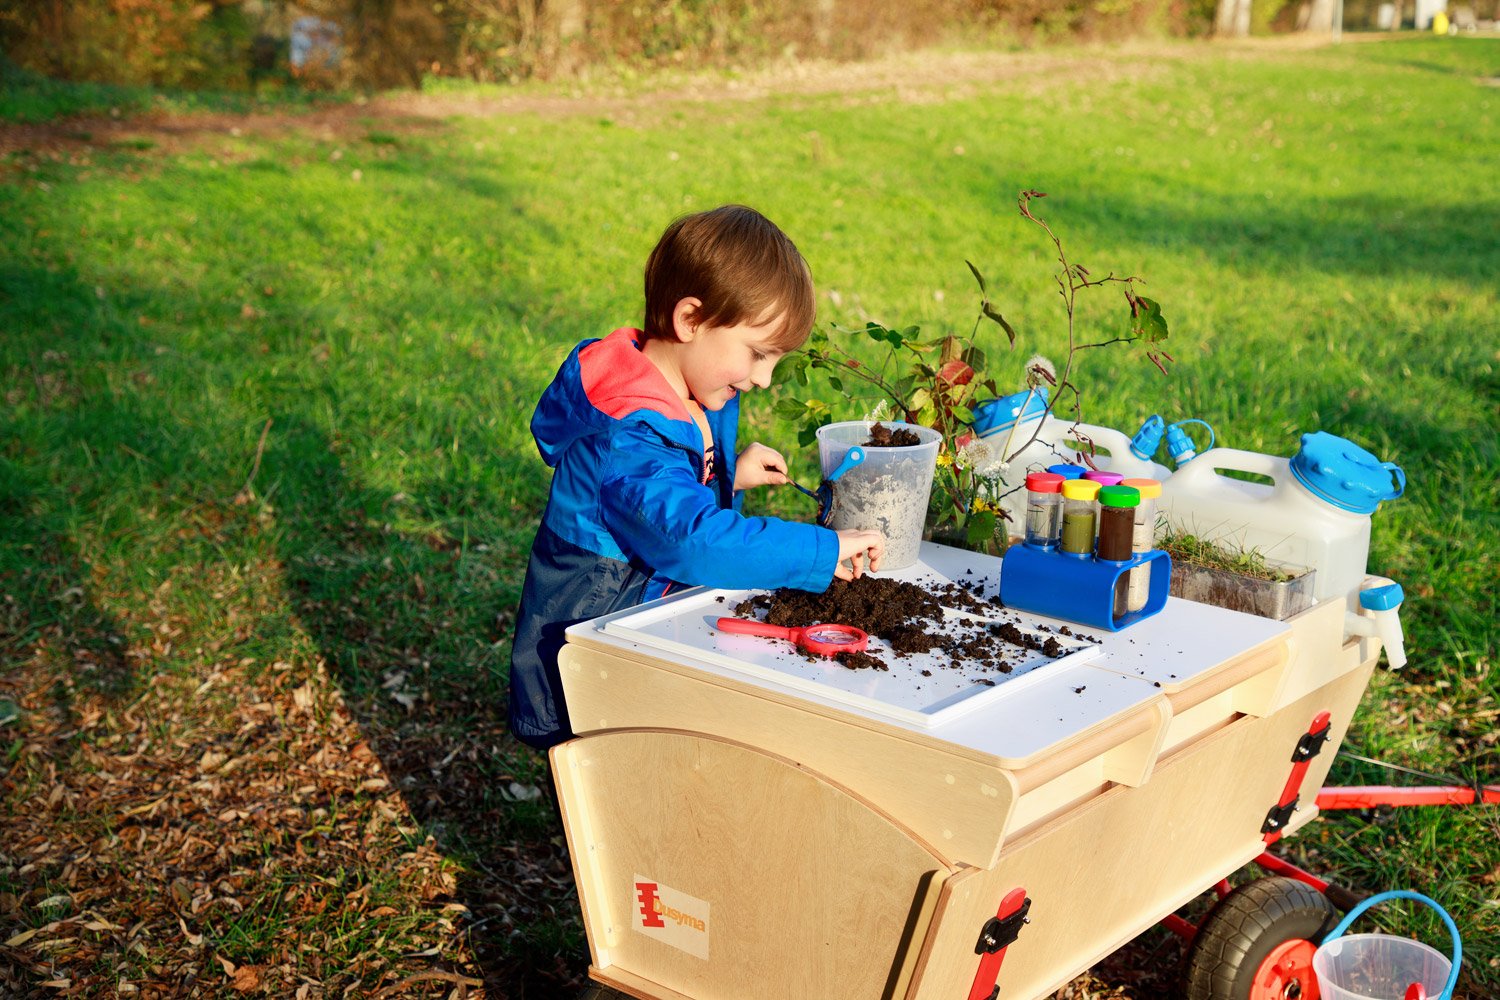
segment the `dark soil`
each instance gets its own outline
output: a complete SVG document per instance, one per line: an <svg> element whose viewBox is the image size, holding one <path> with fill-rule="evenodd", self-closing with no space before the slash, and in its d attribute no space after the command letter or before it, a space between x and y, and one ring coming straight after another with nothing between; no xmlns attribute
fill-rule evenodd
<svg viewBox="0 0 1500 1000"><path fill-rule="evenodd" d="M898 428L894 430L878 422L870 428L870 439L865 443L865 447L900 447L917 445L921 443L919 436L913 431L908 428Z"/></svg>
<svg viewBox="0 0 1500 1000"><path fill-rule="evenodd" d="M1019 629L1013 622L975 623L945 618L943 606L995 618L1005 613L1002 606L984 599L977 591L952 582L929 587L866 575L854 581L834 580L823 594L785 588L766 594L759 594L731 608L737 616L749 619L763 609L767 623L790 627L835 623L852 626L890 643L897 658L939 650L951 657L953 665L1010 674L1014 665L1004 658L1006 645L1039 651L1050 657L1064 656L1068 649L1055 638L1040 639ZM890 669L887 663L875 652L840 653L834 658L850 669Z"/></svg>
<svg viewBox="0 0 1500 1000"><path fill-rule="evenodd" d="M880 658L861 651L850 651L835 654L833 658L850 669L872 669L884 671L889 671L889 666Z"/></svg>

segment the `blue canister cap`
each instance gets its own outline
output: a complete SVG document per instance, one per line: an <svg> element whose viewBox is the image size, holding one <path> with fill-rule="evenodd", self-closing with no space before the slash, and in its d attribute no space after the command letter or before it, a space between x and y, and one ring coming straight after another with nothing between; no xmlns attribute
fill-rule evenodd
<svg viewBox="0 0 1500 1000"><path fill-rule="evenodd" d="M1379 611L1390 610L1399 606L1404 601L1404 593L1401 585L1395 582L1360 591L1359 596L1359 601L1362 607L1369 610Z"/></svg>
<svg viewBox="0 0 1500 1000"><path fill-rule="evenodd" d="M1086 467L1072 464L1057 464L1047 467L1047 472L1063 476L1065 480L1080 479L1085 472L1089 471Z"/></svg>
<svg viewBox="0 0 1500 1000"><path fill-rule="evenodd" d="M983 403L973 408L973 429L978 436L983 437L1007 430L1020 419L1025 420L1039 418L1047 409L1048 387L1042 386L1031 392L1022 391Z"/></svg>
<svg viewBox="0 0 1500 1000"><path fill-rule="evenodd" d="M1373 513L1381 502L1398 498L1405 490L1405 473L1393 463L1382 463L1377 457L1350 441L1325 432L1320 431L1302 434L1300 451L1291 459L1290 467L1295 479L1317 497L1341 509L1364 514Z"/></svg>
<svg viewBox="0 0 1500 1000"><path fill-rule="evenodd" d="M1158 448L1167 428L1160 414L1152 416L1146 420L1131 441L1129 449L1135 456L1143 460L1149 460Z"/></svg>

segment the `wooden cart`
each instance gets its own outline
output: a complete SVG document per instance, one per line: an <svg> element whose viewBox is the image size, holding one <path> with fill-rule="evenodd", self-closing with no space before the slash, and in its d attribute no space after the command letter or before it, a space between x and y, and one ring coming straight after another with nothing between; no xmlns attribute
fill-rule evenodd
<svg viewBox="0 0 1500 1000"><path fill-rule="evenodd" d="M702 601L720 596L700 589L571 628L559 665L576 738L553 749L552 758L592 959L590 977L629 995L659 1000L1042 998L1265 851L1267 829L1288 834L1310 820L1333 753L1316 754L1322 735L1338 747L1380 652L1374 639L1344 641L1346 603L1334 598L1282 623L1172 598L1160 615L1102 639L1100 651L950 720L927 726L737 669L690 646L609 625L646 612L656 621L692 621ZM917 571L968 581L998 579L999 559L927 544ZM1302 807L1275 808L1300 790Z"/></svg>

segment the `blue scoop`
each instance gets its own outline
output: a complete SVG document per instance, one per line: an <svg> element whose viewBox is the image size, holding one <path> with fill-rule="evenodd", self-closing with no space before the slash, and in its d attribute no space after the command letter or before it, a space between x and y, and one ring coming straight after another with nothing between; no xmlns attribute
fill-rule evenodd
<svg viewBox="0 0 1500 1000"><path fill-rule="evenodd" d="M852 446L839 465L820 485L816 492L808 489L793 481L787 480L801 492L812 498L818 503L819 507L816 519L818 524L826 527L836 505L834 489L834 483L850 469L862 463L865 459L864 449L859 446Z"/></svg>

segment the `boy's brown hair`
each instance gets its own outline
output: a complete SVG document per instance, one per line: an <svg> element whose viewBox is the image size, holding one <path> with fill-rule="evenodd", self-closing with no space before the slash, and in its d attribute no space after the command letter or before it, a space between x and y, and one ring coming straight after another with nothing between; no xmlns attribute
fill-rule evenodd
<svg viewBox="0 0 1500 1000"><path fill-rule="evenodd" d="M674 339L673 312L678 301L693 296L704 303L697 317L713 327L768 320L778 311L784 319L772 345L787 351L800 347L810 333L815 319L816 299L809 268L797 248L781 230L759 212L742 205L729 205L679 218L670 224L649 257L645 271L645 338Z"/></svg>

